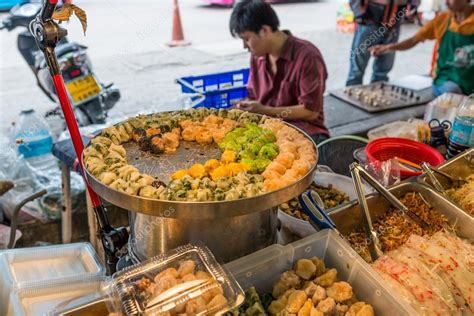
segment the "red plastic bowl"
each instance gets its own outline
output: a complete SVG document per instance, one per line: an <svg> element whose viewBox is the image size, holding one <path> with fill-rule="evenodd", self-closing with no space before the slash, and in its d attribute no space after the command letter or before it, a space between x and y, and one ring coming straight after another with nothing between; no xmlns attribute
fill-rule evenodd
<svg viewBox="0 0 474 316"><path fill-rule="evenodd" d="M370 162L375 163L388 160L395 157L403 158L414 163L419 164L426 162L435 167L445 161L444 157L437 151L433 148L420 142L402 138L387 137L385 138L379 138L368 143L365 149L368 158ZM421 172L406 170L402 169L400 172L401 179L405 179L412 176L417 176L421 174Z"/></svg>

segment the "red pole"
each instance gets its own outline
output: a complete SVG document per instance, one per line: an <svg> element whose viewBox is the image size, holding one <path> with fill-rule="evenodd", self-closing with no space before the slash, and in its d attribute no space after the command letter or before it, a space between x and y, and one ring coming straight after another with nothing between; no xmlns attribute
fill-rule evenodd
<svg viewBox="0 0 474 316"><path fill-rule="evenodd" d="M174 0L173 20L172 41L166 44L171 47L181 46L185 46L190 45L190 42L186 41L185 42L182 26L179 10L179 7L178 0Z"/></svg>
<svg viewBox="0 0 474 316"><path fill-rule="evenodd" d="M94 207L98 207L102 204L98 196L92 189L86 179L84 172L82 168L82 155L84 147L77 123L66 91L62 76L59 74L57 74L52 77L53 81L60 103L63 114L69 131L78 160L80 165L81 173L83 177L88 192Z"/></svg>

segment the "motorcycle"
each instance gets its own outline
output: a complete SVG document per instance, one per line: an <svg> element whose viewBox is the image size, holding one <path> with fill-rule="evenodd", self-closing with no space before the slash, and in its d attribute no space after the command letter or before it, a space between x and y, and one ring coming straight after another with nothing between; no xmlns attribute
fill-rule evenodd
<svg viewBox="0 0 474 316"><path fill-rule="evenodd" d="M62 39L56 48L56 53L67 91L79 126L87 126L93 124L104 124L108 113L120 99L120 91L113 83L106 85L100 82L93 70L91 62L87 54L87 47L74 42L68 42L66 38ZM30 2L14 6L9 12L8 16L0 22L0 30L4 29L11 31L20 26L27 29L18 34L17 46L20 53L34 74L39 87L50 100L58 104L58 98L44 56L39 49L30 30L30 24L42 8L42 2L29 1ZM44 115L47 119L63 115L58 105L55 109L49 111Z"/></svg>

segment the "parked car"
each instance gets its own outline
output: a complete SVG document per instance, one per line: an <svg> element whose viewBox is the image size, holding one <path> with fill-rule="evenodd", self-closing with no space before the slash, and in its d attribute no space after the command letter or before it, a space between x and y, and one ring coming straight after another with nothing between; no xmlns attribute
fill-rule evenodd
<svg viewBox="0 0 474 316"><path fill-rule="evenodd" d="M18 4L22 4L28 1L26 0L1 0L0 3L0 11L7 11L11 9L14 6Z"/></svg>

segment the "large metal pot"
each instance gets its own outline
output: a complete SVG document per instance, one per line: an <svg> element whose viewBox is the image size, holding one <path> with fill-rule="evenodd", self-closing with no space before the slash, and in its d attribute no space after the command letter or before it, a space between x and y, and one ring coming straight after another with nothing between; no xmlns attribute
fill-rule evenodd
<svg viewBox="0 0 474 316"><path fill-rule="evenodd" d="M131 235L130 233L129 252L138 262L188 243L204 242L216 256L226 262L238 258L274 243L276 239L277 217L276 206L293 198L308 188L314 177L316 162L307 174L294 183L278 190L248 198L225 201L192 202L182 201L167 201L128 195L103 184L84 168L87 179L93 190L100 196L112 204L129 211ZM208 159L218 157L220 151L215 145L203 146L196 143L188 143L181 145L175 153L158 156L141 151L134 142L123 144L127 152L127 160L142 172L152 175L166 183L171 174L178 169L189 168L192 163L203 163ZM316 145L308 135L299 131L311 141L317 155Z"/></svg>
<svg viewBox="0 0 474 316"><path fill-rule="evenodd" d="M251 253L275 243L276 239L277 223L276 208L239 216L214 219L180 219L165 217L157 217L129 211L130 225L129 253L135 261L141 262L149 258L188 243L204 242L217 257L224 262L228 262Z"/></svg>

